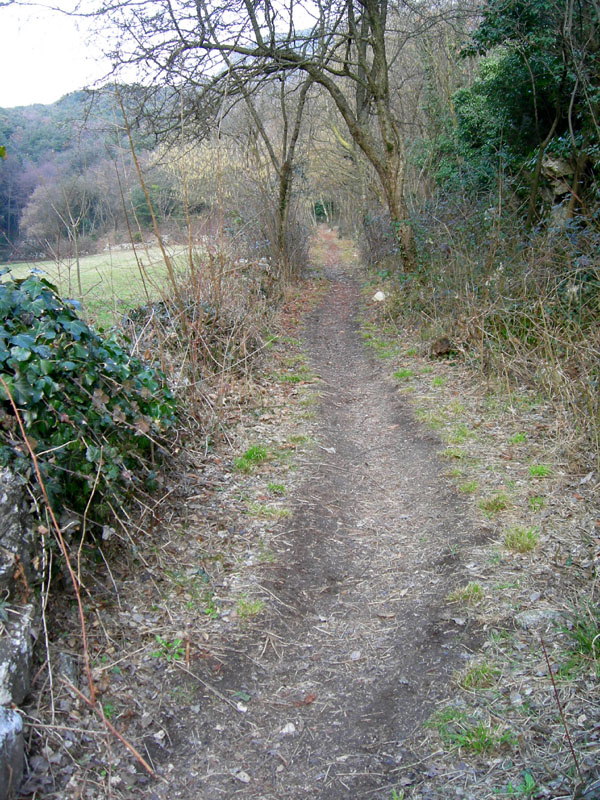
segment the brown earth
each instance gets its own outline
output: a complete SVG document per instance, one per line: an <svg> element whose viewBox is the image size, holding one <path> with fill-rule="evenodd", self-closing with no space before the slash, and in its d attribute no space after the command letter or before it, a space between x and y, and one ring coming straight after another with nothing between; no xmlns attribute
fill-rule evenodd
<svg viewBox="0 0 600 800"><path fill-rule="evenodd" d="M294 515L276 530L275 563L263 568L257 580L269 598L270 617L236 641L219 671L218 691L228 697L237 691L246 699L242 714L212 694L204 694L193 712L180 712L168 730L173 746L168 757L173 764L168 785L153 788L156 797L213 798L233 796L243 798L390 798L401 767L406 781L413 737L447 690L448 678L477 639L477 632L464 617L452 619L443 600L455 584L469 545L483 535L471 525L459 501L440 474L437 438L423 431L363 345L359 333L360 289L332 236L326 273L327 293L306 320L303 344L313 371L321 378L316 447L289 504ZM460 544L461 557L452 555Z"/></svg>
<svg viewBox="0 0 600 800"><path fill-rule="evenodd" d="M505 444L515 432L540 426L538 405L500 419L468 372L440 363L434 386L427 361L412 371L424 419L449 424L448 443L477 430L443 462L440 438L414 419L408 385L390 379L390 366L365 347L359 329L362 304L358 264L333 231L320 232L316 272L301 291L312 298L318 285L321 296L303 320L301 345L284 336L265 369L282 370L241 388L247 411L230 413L223 447L188 454L186 467L151 513L158 522L150 534L127 520L108 543L106 559L85 582L94 681L106 716L154 772L153 776L101 723L65 682L87 687L81 664L81 636L66 604L57 596L48 610L49 625L63 633L48 640L54 678L49 692L44 666L39 674L46 686L27 713L32 758L23 797L212 800L235 797L257 800L400 798L491 797L520 782L526 768L548 783L542 797L567 797L569 756L534 625L546 624L593 566L597 514L591 477L571 476L557 468L545 487L531 485L526 465L546 459L550 420L524 443ZM494 719L484 730L498 740L481 752L467 752L423 724L449 696L477 722ZM596 748L591 677L561 685L564 707L583 735L575 742L592 770ZM499 546L512 511L533 521L541 533L536 553L514 554ZM457 492L449 474L464 482L473 468L484 498L508 491L510 506L495 517L477 511L468 495ZM269 456L245 473L236 468L230 452L243 453L250 444L266 444ZM481 662L487 670L481 689L468 690L453 678ZM481 598L448 603L448 594L476 578ZM564 633L545 631L553 660L565 659ZM514 614L533 610L536 622L516 627ZM542 511L531 511L531 493L546 497ZM127 541L111 559L109 548L118 535ZM296 310L290 302L286 318L294 334ZM406 346L400 363L411 363Z"/></svg>

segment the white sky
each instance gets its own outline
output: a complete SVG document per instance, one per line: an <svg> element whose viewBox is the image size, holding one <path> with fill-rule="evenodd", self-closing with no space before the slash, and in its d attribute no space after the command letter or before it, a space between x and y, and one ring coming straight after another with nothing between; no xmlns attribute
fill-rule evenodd
<svg viewBox="0 0 600 800"><path fill-rule="evenodd" d="M39 103L47 104L55 101L67 93L90 85L108 72L108 66L97 49L86 45L85 22L77 21L58 12L48 11L40 7L12 5L0 8L0 107L9 107ZM64 5L58 0L57 5Z"/></svg>

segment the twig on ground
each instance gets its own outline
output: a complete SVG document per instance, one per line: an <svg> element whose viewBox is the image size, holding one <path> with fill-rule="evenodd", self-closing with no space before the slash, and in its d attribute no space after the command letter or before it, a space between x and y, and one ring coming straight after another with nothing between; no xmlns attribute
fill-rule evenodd
<svg viewBox="0 0 600 800"><path fill-rule="evenodd" d="M93 702L68 681L63 679L63 683L90 707L101 719L104 724L111 733L118 738L150 775L155 778L164 780L154 771L132 744L125 739L106 717L100 703Z"/></svg>

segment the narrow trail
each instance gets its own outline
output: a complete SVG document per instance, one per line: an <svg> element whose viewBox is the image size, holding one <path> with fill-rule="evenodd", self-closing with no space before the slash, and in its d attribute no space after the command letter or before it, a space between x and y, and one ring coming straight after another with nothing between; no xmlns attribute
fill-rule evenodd
<svg viewBox="0 0 600 800"><path fill-rule="evenodd" d="M271 616L261 630L251 630L223 668L219 691L241 690L251 698L243 714L208 694L197 716L180 720L174 778L164 797L206 798L233 797L269 800L392 798L392 788L405 776L426 774L427 765L416 763L411 747L420 727L446 692L450 676L463 662L463 655L478 642L478 633L459 612L450 612L444 598L460 579L462 560L481 537L441 474L437 439L415 423L394 386L364 347L358 329L359 287L331 234L329 263L325 265L328 293L306 321L304 343L313 371L322 379L316 449L305 480L291 502L294 516L280 524L275 564L262 568L260 582L271 598Z"/></svg>

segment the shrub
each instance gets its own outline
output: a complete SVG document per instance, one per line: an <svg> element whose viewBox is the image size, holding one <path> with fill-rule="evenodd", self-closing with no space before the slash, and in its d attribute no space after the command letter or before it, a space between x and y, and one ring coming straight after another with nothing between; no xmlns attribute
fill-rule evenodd
<svg viewBox="0 0 600 800"><path fill-rule="evenodd" d="M161 374L129 354L114 334L103 336L78 317L74 304L59 297L56 287L43 278L33 275L23 279L6 279L0 286L0 374L21 413L29 442L38 459L41 473L51 501L58 507L65 505L77 511L83 510L95 485L95 502L120 501L135 489L152 488L155 478L153 468L155 443L160 445L163 434L174 423L174 402ZM29 477L32 473L29 455L23 442L6 390L0 387L0 462Z"/></svg>

